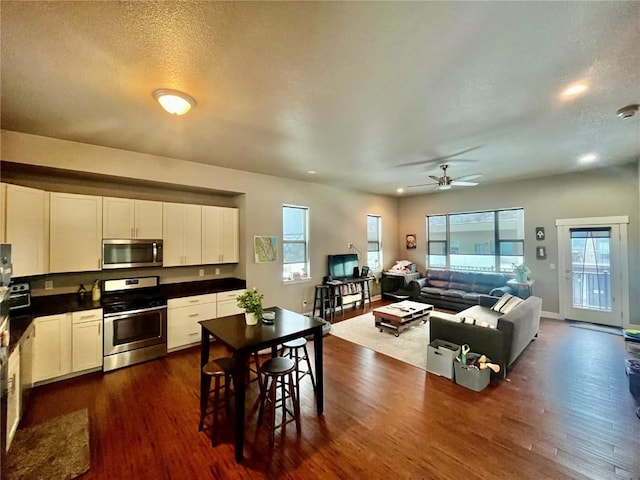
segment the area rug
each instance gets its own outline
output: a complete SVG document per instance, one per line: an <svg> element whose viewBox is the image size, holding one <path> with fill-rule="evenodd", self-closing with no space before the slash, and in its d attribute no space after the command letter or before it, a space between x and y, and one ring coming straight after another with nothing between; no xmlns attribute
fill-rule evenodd
<svg viewBox="0 0 640 480"><path fill-rule="evenodd" d="M90 464L89 435L89 421L87 408L66 415L60 416L36 426L17 431L7 456L3 474L7 480L62 480L73 479L89 470Z"/></svg>
<svg viewBox="0 0 640 480"><path fill-rule="evenodd" d="M381 332L375 326L375 321L372 313L367 313L356 317L332 324L330 334L410 364L420 368L426 371L427 347L429 343L429 324L420 323L400 333L399 337L385 331Z"/></svg>

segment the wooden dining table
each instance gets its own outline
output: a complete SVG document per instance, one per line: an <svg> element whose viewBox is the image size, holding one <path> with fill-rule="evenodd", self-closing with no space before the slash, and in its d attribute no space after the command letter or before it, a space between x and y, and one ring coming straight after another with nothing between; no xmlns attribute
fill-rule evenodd
<svg viewBox="0 0 640 480"><path fill-rule="evenodd" d="M201 368L209 361L210 341L211 336L230 349L235 360L232 374L235 394L235 459L239 464L243 459L245 415L246 381L249 356L253 353L271 347L272 355L276 355L278 345L297 338L313 335L314 347L316 389L315 389L317 413L322 415L324 406L323 397L323 351L322 346L323 334L321 321L278 307L271 307L263 310L275 312L275 317L272 324L267 324L260 321L255 325L247 325L244 314L232 315L199 322L202 330L201 345ZM205 379L201 369L201 381L200 402L206 407L208 396Z"/></svg>

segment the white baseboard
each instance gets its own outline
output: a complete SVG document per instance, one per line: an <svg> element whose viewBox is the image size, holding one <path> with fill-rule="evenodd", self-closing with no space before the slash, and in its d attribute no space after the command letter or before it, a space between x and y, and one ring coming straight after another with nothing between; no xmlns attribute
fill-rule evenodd
<svg viewBox="0 0 640 480"><path fill-rule="evenodd" d="M551 319L560 320L564 320L560 313L556 312L552 312L542 311L541 313L541 317Z"/></svg>

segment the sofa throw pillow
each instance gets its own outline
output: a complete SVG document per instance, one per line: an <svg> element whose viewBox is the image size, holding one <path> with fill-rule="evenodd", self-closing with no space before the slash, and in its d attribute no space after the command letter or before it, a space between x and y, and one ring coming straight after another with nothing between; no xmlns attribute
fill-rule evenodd
<svg viewBox="0 0 640 480"><path fill-rule="evenodd" d="M518 306L523 300L518 297L506 293L490 308L497 312L506 314Z"/></svg>
<svg viewBox="0 0 640 480"><path fill-rule="evenodd" d="M475 325L482 327L493 329L497 328L492 324L488 322L479 320L476 320Z"/></svg>

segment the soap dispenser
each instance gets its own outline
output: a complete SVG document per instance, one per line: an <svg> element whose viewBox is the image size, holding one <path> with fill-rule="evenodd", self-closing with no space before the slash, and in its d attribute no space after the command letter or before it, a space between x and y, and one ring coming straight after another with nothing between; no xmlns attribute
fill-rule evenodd
<svg viewBox="0 0 640 480"><path fill-rule="evenodd" d="M79 303L83 303L85 300L86 290L83 284L81 284L77 292L78 298Z"/></svg>
<svg viewBox="0 0 640 480"><path fill-rule="evenodd" d="M95 302L99 301L101 297L101 292L99 284L99 280L95 280L92 290L92 300Z"/></svg>

